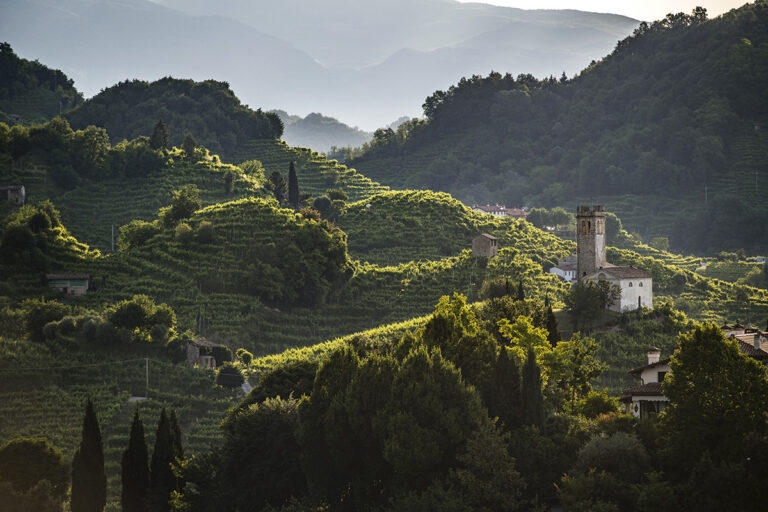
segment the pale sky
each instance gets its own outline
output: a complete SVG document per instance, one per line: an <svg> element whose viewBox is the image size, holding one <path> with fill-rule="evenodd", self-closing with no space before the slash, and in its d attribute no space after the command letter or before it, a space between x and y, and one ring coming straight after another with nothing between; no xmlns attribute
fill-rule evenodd
<svg viewBox="0 0 768 512"><path fill-rule="evenodd" d="M525 9L575 9L585 11L620 14L640 20L651 21L663 18L669 12L682 12L689 13L697 6L701 6L707 9L710 18L714 17L749 2L745 0L672 0L667 1L657 0L632 1L622 0L483 0L457 0L461 2L468 2L472 1Z"/></svg>

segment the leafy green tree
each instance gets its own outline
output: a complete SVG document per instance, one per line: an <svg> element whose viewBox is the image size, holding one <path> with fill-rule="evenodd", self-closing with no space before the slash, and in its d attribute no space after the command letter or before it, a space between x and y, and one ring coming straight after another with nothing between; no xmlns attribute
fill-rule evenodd
<svg viewBox="0 0 768 512"><path fill-rule="evenodd" d="M199 190L196 185L190 184L172 193L172 199L170 207L170 217L172 221L177 221L181 219L189 218L193 213L201 208L201 203L199 197Z"/></svg>
<svg viewBox="0 0 768 512"><path fill-rule="evenodd" d="M632 483L639 483L651 467L651 460L645 448L636 436L622 432L617 432L608 437L593 437L579 452L577 460L571 473L576 474L586 474L591 469L608 472L625 482Z"/></svg>
<svg viewBox="0 0 768 512"><path fill-rule="evenodd" d="M392 489L395 494L426 488L434 477L447 474L448 470L456 465L456 458L470 437L488 421L487 413L482 406L480 397L476 390L464 382L459 371L436 350L428 351L425 346L414 350L407 356L395 375L392 386L392 399L383 411L386 422L383 450L384 460L391 466L393 476Z"/></svg>
<svg viewBox="0 0 768 512"><path fill-rule="evenodd" d="M536 362L536 357L533 346L527 349L527 356L522 371L521 404L521 417L523 424L541 427L544 421L544 407L542 389L542 381L540 368Z"/></svg>
<svg viewBox="0 0 768 512"><path fill-rule="evenodd" d="M742 435L751 432L765 434L768 428L764 415L768 408L768 378L764 366L741 353L735 340L727 339L716 324L705 324L696 327L693 332L680 335L679 346L670 361L671 372L664 380L663 389L670 402L665 412L665 422L669 437L666 449L678 467L690 467L696 463L702 451L709 450L714 461L731 460L739 451Z"/></svg>
<svg viewBox="0 0 768 512"><path fill-rule="evenodd" d="M154 512L170 511L171 492L176 489L176 478L172 469L175 458L175 450L170 422L165 408L162 408L156 432L154 448L150 464L150 509Z"/></svg>
<svg viewBox="0 0 768 512"><path fill-rule="evenodd" d="M607 366L596 357L600 347L595 338L583 337L578 332L573 334L570 340L560 342L555 348L549 361L550 375L562 390L570 396L571 411L574 410L576 398L584 396L591 390L591 382L598 377Z"/></svg>
<svg viewBox="0 0 768 512"><path fill-rule="evenodd" d="M194 238L194 234L192 229L190 225L184 222L180 222L176 227L174 232L174 236L177 241L181 244L185 246L189 246L192 242Z"/></svg>
<svg viewBox="0 0 768 512"><path fill-rule="evenodd" d="M273 171L270 175L268 179L273 193L276 200L281 204L286 199L286 195L288 190L285 180L282 175L279 171Z"/></svg>
<svg viewBox="0 0 768 512"><path fill-rule="evenodd" d="M197 142L191 133L187 133L184 139L183 143L182 148L187 158L193 158L195 154L195 151L197 147Z"/></svg>
<svg viewBox="0 0 768 512"><path fill-rule="evenodd" d="M337 188L339 189L328 189L326 192L326 196L332 201L347 201L349 198L347 193L343 189Z"/></svg>
<svg viewBox="0 0 768 512"><path fill-rule="evenodd" d="M203 221L198 225L197 235L197 239L199 243L205 244L209 244L213 242L214 238L214 226L212 222L208 221Z"/></svg>
<svg viewBox="0 0 768 512"><path fill-rule="evenodd" d="M216 378L216 383L222 387L231 388L236 388L241 386L244 382L244 378L240 370L230 362L225 362L218 370Z"/></svg>
<svg viewBox="0 0 768 512"><path fill-rule="evenodd" d="M72 464L72 480L70 505L72 512L102 512L106 504L106 475L104 465L104 458L102 438L97 418L91 400L88 399L85 409L81 442L73 457Z"/></svg>
<svg viewBox="0 0 768 512"><path fill-rule="evenodd" d="M165 150L168 148L170 135L167 127L162 119L158 119L154 127L152 135L150 136L149 143L152 150Z"/></svg>
<svg viewBox="0 0 768 512"><path fill-rule="evenodd" d="M533 349L538 360L550 353L552 349L548 340L548 332L543 328L534 326L530 318L525 316L518 316L514 323L510 323L507 319L502 319L499 323L499 330L504 338L509 341L509 345L516 360L521 362L525 360L528 349Z"/></svg>
<svg viewBox="0 0 768 512"><path fill-rule="evenodd" d="M70 308L66 305L54 300L47 301L43 299L26 299L21 304L22 308L25 328L31 341L38 342L43 342L45 339L43 332L43 328L47 323L60 320L70 313Z"/></svg>
<svg viewBox="0 0 768 512"><path fill-rule="evenodd" d="M605 281L601 281L602 285L591 281L583 281L572 284L564 299L567 310L572 319L575 330L589 329L606 308L616 302L620 297L621 291L617 286Z"/></svg>
<svg viewBox="0 0 768 512"><path fill-rule="evenodd" d="M9 482L17 493L25 493L34 488L40 481L45 480L51 484L51 495L63 501L69 486L69 467L61 451L45 439L27 438L16 438L0 446L0 482Z"/></svg>
<svg viewBox="0 0 768 512"><path fill-rule="evenodd" d="M295 165L292 160L289 167L288 190L288 201L294 208L298 207L299 203L299 190L298 179L296 174Z"/></svg>
<svg viewBox="0 0 768 512"><path fill-rule="evenodd" d="M144 427L137 410L134 415L131 427L128 446L122 455L121 471L122 485L121 504L123 512L148 512L149 501L150 477L148 462L148 450L144 434Z"/></svg>
<svg viewBox="0 0 768 512"><path fill-rule="evenodd" d="M230 510L261 510L266 506L281 507L291 496L299 497L306 492L306 484L300 461L300 447L296 437L298 422L297 399L269 398L258 404L254 404L232 416L224 424L224 442L221 454L222 459L220 467L224 501Z"/></svg>
<svg viewBox="0 0 768 512"><path fill-rule="evenodd" d="M157 222L149 222L136 219L120 227L118 241L118 250L123 251L142 246L150 239L161 232L161 228Z"/></svg>
<svg viewBox="0 0 768 512"><path fill-rule="evenodd" d="M498 349L496 341L480 324L473 309L467 306L465 296L455 293L452 301L448 296L441 297L434 312L425 325L422 337L426 346L439 348L443 357L452 362L461 372L464 379L482 390L491 377Z"/></svg>

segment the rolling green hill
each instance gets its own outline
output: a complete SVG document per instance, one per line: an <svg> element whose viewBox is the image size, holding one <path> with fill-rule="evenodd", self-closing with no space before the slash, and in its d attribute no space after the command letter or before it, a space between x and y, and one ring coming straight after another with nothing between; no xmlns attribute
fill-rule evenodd
<svg viewBox="0 0 768 512"><path fill-rule="evenodd" d="M48 120L64 111L75 107L83 102L83 96L74 86L73 80L57 69L51 69L38 62L18 57L8 43L1 43L0 48L0 122L21 122L26 124ZM12 119L10 116L19 116Z"/></svg>
<svg viewBox="0 0 768 512"><path fill-rule="evenodd" d="M125 81L104 90L72 111L65 115L75 129L82 129L91 124L107 129L113 142L151 135L158 118L163 120L169 129L171 145L180 146L187 133L191 133L198 142L213 152L226 156L231 155L243 143L252 139L274 139L282 136L283 126L277 114L254 111L240 102L227 83L210 80L198 82L167 77L150 83L138 80Z"/></svg>
<svg viewBox="0 0 768 512"><path fill-rule="evenodd" d="M768 208L758 199L768 188L768 103L763 92L768 84L768 3L759 0L709 21L700 9L689 15L671 15L652 24L641 24L632 36L618 43L614 51L573 78L539 80L529 75L512 76L495 73L463 79L446 91L438 91L424 101L426 122L411 123L396 131L379 129L364 154L349 163L371 178L396 188L420 188L447 191L466 203L521 205L561 205L569 208L584 202L605 204L622 217L627 228L645 237L668 236L675 250L714 252L742 247L752 252L766 249Z"/></svg>

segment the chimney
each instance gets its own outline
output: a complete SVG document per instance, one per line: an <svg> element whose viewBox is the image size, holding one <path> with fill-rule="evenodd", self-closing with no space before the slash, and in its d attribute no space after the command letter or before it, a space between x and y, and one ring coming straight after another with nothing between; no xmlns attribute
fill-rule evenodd
<svg viewBox="0 0 768 512"><path fill-rule="evenodd" d="M654 346L649 349L647 353L648 361L648 365L654 364L659 362L660 358L660 353L661 353L660 349Z"/></svg>
<svg viewBox="0 0 768 512"><path fill-rule="evenodd" d="M756 332L754 335L754 348L760 350L761 348L762 340L762 336L760 332Z"/></svg>

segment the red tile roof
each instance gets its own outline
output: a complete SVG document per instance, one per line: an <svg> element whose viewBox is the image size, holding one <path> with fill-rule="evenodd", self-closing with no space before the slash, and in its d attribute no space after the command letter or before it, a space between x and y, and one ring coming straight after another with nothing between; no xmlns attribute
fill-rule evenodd
<svg viewBox="0 0 768 512"><path fill-rule="evenodd" d="M640 373L645 370L651 368L661 365L669 364L670 360L670 358L666 358L668 359L661 360L655 363L650 364L636 368L632 369L628 373L632 374L636 374Z"/></svg>
<svg viewBox="0 0 768 512"><path fill-rule="evenodd" d="M52 273L45 276L47 280L72 279L90 279L89 274L81 273L62 273L56 274Z"/></svg>
<svg viewBox="0 0 768 512"><path fill-rule="evenodd" d="M640 278L652 278L651 274L631 266L606 266L601 270L619 279Z"/></svg>

